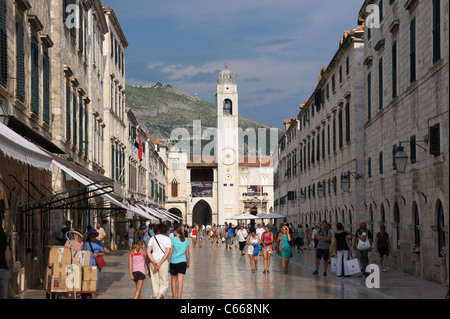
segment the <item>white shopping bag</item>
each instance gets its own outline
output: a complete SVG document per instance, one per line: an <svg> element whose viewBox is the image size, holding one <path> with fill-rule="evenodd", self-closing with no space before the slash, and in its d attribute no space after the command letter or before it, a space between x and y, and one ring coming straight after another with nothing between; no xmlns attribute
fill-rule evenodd
<svg viewBox="0 0 450 319"><path fill-rule="evenodd" d="M353 256L352 255L351 259L345 261L346 264L350 275L361 273L361 266L359 261L357 258L353 258Z"/></svg>
<svg viewBox="0 0 450 319"><path fill-rule="evenodd" d="M333 257L329 260L331 260L331 272L336 273L337 269L337 258L335 257Z"/></svg>

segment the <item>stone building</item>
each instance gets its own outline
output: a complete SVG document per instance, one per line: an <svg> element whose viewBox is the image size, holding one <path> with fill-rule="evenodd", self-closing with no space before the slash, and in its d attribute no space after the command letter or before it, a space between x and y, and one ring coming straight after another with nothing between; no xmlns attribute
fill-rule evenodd
<svg viewBox="0 0 450 319"><path fill-rule="evenodd" d="M201 132L202 137L210 132L216 137L202 149L202 154L190 151L190 145L195 142L195 137L186 138L187 150L177 144L168 150L167 159L167 182L168 188L167 201L165 207L168 211L183 218L183 222L190 225L196 224L224 224L227 218L244 212L255 214L268 213L273 204L273 159L269 156L261 156L250 153L244 156L243 148L243 135L250 132L240 132L238 124L238 92L234 73L227 68L218 75L216 91L216 106L217 126L214 130Z"/></svg>
<svg viewBox="0 0 450 319"><path fill-rule="evenodd" d="M288 222L312 225L320 224L323 219L332 223L341 222L351 231L360 221L365 219L364 197L364 180L361 178L364 172L364 123L362 119L364 106L362 77L364 40L362 28L358 28L345 32L338 49L328 66L322 68L317 86L311 97L300 106L301 110L296 118L285 121L286 131L279 143L279 164L275 175L276 187L275 211L287 216Z"/></svg>
<svg viewBox="0 0 450 319"><path fill-rule="evenodd" d="M365 1L360 11L359 18L362 22L373 15L379 18L379 24L365 30L364 68L365 112L365 171L367 219L376 234L381 224L385 225L391 238L391 254L389 258L389 266L402 271L434 281L444 283L448 277L449 262L448 258L449 192L449 163L448 159L449 139L449 0L420 1L411 0L407 1ZM396 162L394 156L406 155L406 168L402 167L401 161Z"/></svg>

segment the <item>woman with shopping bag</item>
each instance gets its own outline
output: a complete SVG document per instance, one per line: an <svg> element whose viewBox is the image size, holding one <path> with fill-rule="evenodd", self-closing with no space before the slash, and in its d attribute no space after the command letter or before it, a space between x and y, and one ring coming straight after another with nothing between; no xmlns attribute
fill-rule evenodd
<svg viewBox="0 0 450 319"><path fill-rule="evenodd" d="M250 234L247 237L247 242L246 240L247 246L247 253L250 259L250 264L252 269L252 273L255 273L257 270L257 264L260 247L261 247L260 242L259 236L256 235L256 231L253 227Z"/></svg>
<svg viewBox="0 0 450 319"><path fill-rule="evenodd" d="M368 253L371 247L371 244L366 231L365 227L362 227L359 231L357 235L357 248L360 253L362 266L362 271L364 276L366 277L370 274L366 272L367 265L368 266L369 264Z"/></svg>
<svg viewBox="0 0 450 319"><path fill-rule="evenodd" d="M351 246L349 240L349 233L346 232L342 223L337 223L336 226L337 231L334 235L334 248L333 246L334 251L337 256L336 263L336 273L337 277L343 277L343 273L345 277L351 277L347 265L346 260L347 262L349 255L349 251L351 251Z"/></svg>

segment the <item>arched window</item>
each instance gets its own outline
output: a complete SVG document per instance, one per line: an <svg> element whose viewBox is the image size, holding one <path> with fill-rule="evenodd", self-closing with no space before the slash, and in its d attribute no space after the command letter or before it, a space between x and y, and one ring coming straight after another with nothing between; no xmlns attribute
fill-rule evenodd
<svg viewBox="0 0 450 319"><path fill-rule="evenodd" d="M374 234L374 221L373 212L372 205L370 205L369 208L369 215L370 225L371 229L370 229L372 234Z"/></svg>
<svg viewBox="0 0 450 319"><path fill-rule="evenodd" d="M437 207L437 211L438 241L438 248L439 256L441 257L445 257L446 255L445 230L444 213L442 204L439 200Z"/></svg>
<svg viewBox="0 0 450 319"><path fill-rule="evenodd" d="M223 103L223 111L224 115L227 114L232 115L233 113L233 108L232 101L229 99L225 99Z"/></svg>
<svg viewBox="0 0 450 319"><path fill-rule="evenodd" d="M349 210L349 226L351 234L352 232L352 212L350 208ZM372 233L373 235L373 232Z"/></svg>
<svg viewBox="0 0 450 319"><path fill-rule="evenodd" d="M400 213L398 203L395 203L394 208L394 217L396 232L396 245L397 249L400 249Z"/></svg>
<svg viewBox="0 0 450 319"><path fill-rule="evenodd" d="M413 208L414 227L415 240L414 242L416 246L420 247L420 235L419 224L420 224L418 207L416 203L414 201Z"/></svg>
<svg viewBox="0 0 450 319"><path fill-rule="evenodd" d="M384 206L382 203L380 212L381 222L384 223L386 222L386 219Z"/></svg>

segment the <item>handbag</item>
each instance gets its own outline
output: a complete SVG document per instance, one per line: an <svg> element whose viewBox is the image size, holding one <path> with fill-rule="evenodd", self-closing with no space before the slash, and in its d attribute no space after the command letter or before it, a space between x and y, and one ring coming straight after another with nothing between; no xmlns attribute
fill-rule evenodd
<svg viewBox="0 0 450 319"><path fill-rule="evenodd" d="M259 243L255 245L253 250L253 254L254 256L258 256L260 249L261 245Z"/></svg>
<svg viewBox="0 0 450 319"><path fill-rule="evenodd" d="M96 263L97 267L100 269L104 268L106 265L106 263L103 257L101 256L96 256L95 258L94 256ZM94 253L94 251L92 247L91 242L89 242L89 244L91 248L93 255Z"/></svg>
<svg viewBox="0 0 450 319"><path fill-rule="evenodd" d="M358 239L358 243L357 246L358 250L363 251L365 251L371 248L371 247L370 243L368 239L365 240L367 241L363 241L360 239Z"/></svg>
<svg viewBox="0 0 450 319"><path fill-rule="evenodd" d="M347 260L345 260L345 264L347 265L347 268L350 276L351 275L357 274L361 272L361 267L360 263L358 259L351 256L351 259Z"/></svg>
<svg viewBox="0 0 450 319"><path fill-rule="evenodd" d="M336 273L337 269L337 259L336 257L332 257L331 260L331 272Z"/></svg>

